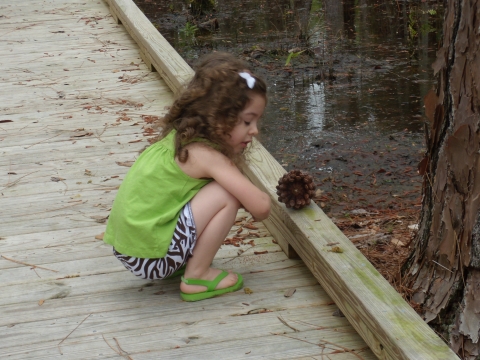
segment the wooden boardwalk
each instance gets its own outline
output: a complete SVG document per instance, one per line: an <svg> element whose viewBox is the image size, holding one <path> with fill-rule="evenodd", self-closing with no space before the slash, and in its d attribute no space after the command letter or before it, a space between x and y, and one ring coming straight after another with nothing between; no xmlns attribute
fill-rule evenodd
<svg viewBox="0 0 480 360"><path fill-rule="evenodd" d="M252 223L247 214L239 213L237 225L231 229L234 235L241 225L246 238L241 246L223 245L213 265L238 270L245 278L246 290L196 303L185 303L179 299L179 279L152 282L135 278L111 255L111 249L100 240L117 189L128 169L153 134L151 120L163 114L174 96L168 85L140 59L138 46L110 14L108 6L103 0L21 0L0 5L0 232L0 354L7 359L235 359L372 359L376 358L345 318L331 315L338 309L301 260L288 259L261 223ZM297 289L292 297L283 296L290 289Z"/></svg>

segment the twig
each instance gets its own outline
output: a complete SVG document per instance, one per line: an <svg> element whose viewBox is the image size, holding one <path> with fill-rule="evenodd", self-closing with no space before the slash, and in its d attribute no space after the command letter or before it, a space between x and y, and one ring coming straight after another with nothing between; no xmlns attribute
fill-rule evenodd
<svg viewBox="0 0 480 360"><path fill-rule="evenodd" d="M286 326L290 328L296 332L300 332L301 331L289 325L281 316L277 316L278 319Z"/></svg>
<svg viewBox="0 0 480 360"><path fill-rule="evenodd" d="M28 266L35 268L39 268L41 269L50 271L54 272L58 272L60 271L50 269L40 266L27 263L12 259L7 257L3 255L0 255L0 256L6 260L23 265Z"/></svg>
<svg viewBox="0 0 480 360"><path fill-rule="evenodd" d="M58 346L64 341L79 327L88 317L92 315L92 313L91 313L85 317L69 334L59 343L58 342Z"/></svg>
<svg viewBox="0 0 480 360"><path fill-rule="evenodd" d="M59 180L66 186L65 192L64 190L64 196L68 190L68 186L63 180Z"/></svg>
<svg viewBox="0 0 480 360"><path fill-rule="evenodd" d="M114 349L110 344L105 338L103 334L102 335L102 336L107 345L116 353L119 355L124 357L129 360L133 360L126 351L125 351L121 348L117 339L115 338L113 338L115 341L119 350Z"/></svg>
<svg viewBox="0 0 480 360"><path fill-rule="evenodd" d="M49 140L56 137L62 135L60 134L62 133L58 134L54 136L47 139L45 139L39 142L33 144L23 148L26 149L27 149L33 146Z"/></svg>
<svg viewBox="0 0 480 360"><path fill-rule="evenodd" d="M96 131L94 132L96 133L95 136L98 140L104 143L104 141L100 138L106 130L108 126L108 124L105 124L105 126L103 130L100 134Z"/></svg>
<svg viewBox="0 0 480 360"><path fill-rule="evenodd" d="M27 214L29 215L32 215L42 213L50 212L60 210L78 205L84 204L89 200L81 201L83 200L78 200L80 201L73 204L64 206L63 207L46 210L41 211L32 213Z"/></svg>
<svg viewBox="0 0 480 360"><path fill-rule="evenodd" d="M430 260L439 266L452 273L453 273L453 271L449 269L437 262L433 260Z"/></svg>
<svg viewBox="0 0 480 360"><path fill-rule="evenodd" d="M14 181L10 183L7 183L2 189L2 190L13 186L17 184L21 179L27 176L37 172L41 170L37 170L22 176Z"/></svg>
<svg viewBox="0 0 480 360"><path fill-rule="evenodd" d="M322 339L321 341L328 344L339 347L340 348L346 352L350 352L354 354L357 357L362 360L364 360L361 356L356 353L354 349L349 349L347 348L332 342ZM316 346L322 347L323 344L318 344L305 340L297 338L283 334L275 334L278 335L290 338L296 340L302 341L313 345L318 345ZM334 350L336 349L332 349L330 350Z"/></svg>
<svg viewBox="0 0 480 360"><path fill-rule="evenodd" d="M34 267L32 269L39 278L41 278L41 277L37 272Z"/></svg>
<svg viewBox="0 0 480 360"><path fill-rule="evenodd" d="M126 351L123 350L120 346L118 341L114 336L113 340L114 339L116 343L121 355L126 357L129 360L133 360Z"/></svg>
<svg viewBox="0 0 480 360"><path fill-rule="evenodd" d="M119 355L121 355L119 351L115 350L108 342L105 338L103 334L102 335L102 336L107 345L116 353Z"/></svg>
<svg viewBox="0 0 480 360"><path fill-rule="evenodd" d="M339 347L340 348L346 352L348 352L352 353L357 357L362 360L364 360L360 355L355 352L355 349L349 349L347 348L332 342L330 342L324 339L320 340L328 344Z"/></svg>
<svg viewBox="0 0 480 360"><path fill-rule="evenodd" d="M15 31L24 29L38 25L40 24L38 23L34 24L32 24L21 27L17 27L13 30L12 30L0 35L0 37L4 37L3 36Z"/></svg>

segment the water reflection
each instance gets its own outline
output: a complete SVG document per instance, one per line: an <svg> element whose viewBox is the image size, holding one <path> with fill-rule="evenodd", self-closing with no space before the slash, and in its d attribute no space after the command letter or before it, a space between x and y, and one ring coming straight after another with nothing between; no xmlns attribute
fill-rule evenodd
<svg viewBox="0 0 480 360"><path fill-rule="evenodd" d="M422 99L434 83L432 67L442 22L441 5L431 1L419 3L412 1L393 2L385 0L275 0L220 0L216 1L216 12L211 15L218 18L219 28L216 32L198 32L195 45L182 43L180 31L190 19L188 12L188 0L169 0L154 2L136 0L163 34L190 63L200 55L215 50L226 50L242 56L262 73L270 85L269 102L263 122L263 142L272 153L288 150L292 152L318 139L327 138L333 141L351 141L382 136L406 130L416 134L422 134L424 120ZM309 50L294 60L288 68L284 66L287 50L296 48Z"/></svg>

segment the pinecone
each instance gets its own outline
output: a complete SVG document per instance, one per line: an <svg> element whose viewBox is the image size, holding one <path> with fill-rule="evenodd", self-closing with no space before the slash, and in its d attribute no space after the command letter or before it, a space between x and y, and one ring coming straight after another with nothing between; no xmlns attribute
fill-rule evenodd
<svg viewBox="0 0 480 360"><path fill-rule="evenodd" d="M286 207L289 208L299 209L310 204L311 200L315 193L315 185L312 176L299 170L292 170L285 174L280 178L277 186L276 186L278 198L278 201L285 203Z"/></svg>

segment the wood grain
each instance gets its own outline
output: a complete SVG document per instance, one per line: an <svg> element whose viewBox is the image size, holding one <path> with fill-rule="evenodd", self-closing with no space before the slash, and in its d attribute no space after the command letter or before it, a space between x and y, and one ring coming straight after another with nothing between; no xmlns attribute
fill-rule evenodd
<svg viewBox="0 0 480 360"><path fill-rule="evenodd" d="M148 66L153 66L160 74L165 81L175 93L182 89L185 83L189 81L193 75L193 71L190 67L180 56L170 44L165 39L131 0L107 0L113 13L115 18L120 20L140 48L143 58Z"/></svg>

